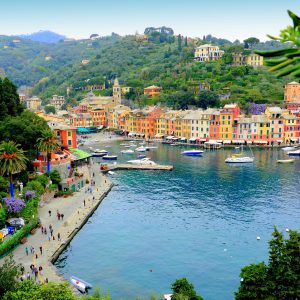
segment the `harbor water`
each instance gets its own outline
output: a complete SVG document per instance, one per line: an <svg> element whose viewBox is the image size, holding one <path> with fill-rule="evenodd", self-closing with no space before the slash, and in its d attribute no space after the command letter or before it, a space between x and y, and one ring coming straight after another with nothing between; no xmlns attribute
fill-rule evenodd
<svg viewBox="0 0 300 300"><path fill-rule="evenodd" d="M146 153L157 163L174 165L174 171L117 171L110 178L116 185L90 219L59 258L56 265L62 275L68 278L72 275L77 276L111 294L112 299L149 299L152 294L159 296L171 292L171 285L176 279L185 277L193 283L198 293L206 300L233 299L240 282L239 274L242 267L249 264L268 260L268 243L275 225L285 232L286 228L300 230L300 198L299 194L300 178L300 161L297 157L294 164L277 164L275 160L287 157L281 149L253 149L255 160L253 164L235 165L226 164L224 160L235 150L204 151L203 157L186 157L181 155L181 151L193 148L186 146L173 146L159 144L157 149ZM112 142L107 150L118 155L118 162L134 159L136 155L120 155L120 142ZM246 155L252 155L249 150L245 149Z"/></svg>

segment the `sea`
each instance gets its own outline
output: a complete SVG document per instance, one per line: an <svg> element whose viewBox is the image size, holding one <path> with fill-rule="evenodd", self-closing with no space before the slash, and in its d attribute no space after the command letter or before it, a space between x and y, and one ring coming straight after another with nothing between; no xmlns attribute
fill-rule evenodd
<svg viewBox="0 0 300 300"><path fill-rule="evenodd" d="M224 162L227 157L241 149L224 149L204 152L202 157L185 157L180 152L194 148L190 146L174 146L157 144L158 148L145 153L155 162L174 166L174 171L149 171L133 170L115 171L114 175L109 175L114 187L69 246L61 255L55 264L61 274L68 279L72 274L100 288L101 293L109 293L112 299L149 299L154 295L161 300L163 294L171 293L171 285L178 279L185 277L193 284L197 292L206 300L222 300L233 299L240 283L240 271L243 266L268 260L268 242L271 237L275 225L288 237L287 229L300 230L300 161L298 157L294 164L277 164L276 160L288 157L281 149L259 148L243 148L244 155L254 155L255 163L230 165ZM125 142L112 142L105 145L95 145L95 148L104 149L119 156L117 163L125 162L130 159L135 159L136 155L122 155L119 151L125 148L119 144ZM101 158L96 159L101 162Z"/></svg>

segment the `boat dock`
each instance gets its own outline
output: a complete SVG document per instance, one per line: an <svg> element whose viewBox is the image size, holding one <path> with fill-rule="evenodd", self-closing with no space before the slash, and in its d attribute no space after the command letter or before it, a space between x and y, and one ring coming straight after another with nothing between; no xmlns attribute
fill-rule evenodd
<svg viewBox="0 0 300 300"><path fill-rule="evenodd" d="M108 170L104 170L107 172L107 171L116 170L160 170L169 171L173 170L173 165L161 165L157 164L153 165L131 164L116 164L114 165L108 165Z"/></svg>

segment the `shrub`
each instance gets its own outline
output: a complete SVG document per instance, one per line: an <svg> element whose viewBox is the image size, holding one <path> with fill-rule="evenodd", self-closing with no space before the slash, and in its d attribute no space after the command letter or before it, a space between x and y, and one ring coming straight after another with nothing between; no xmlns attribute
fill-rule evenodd
<svg viewBox="0 0 300 300"><path fill-rule="evenodd" d="M48 173L47 174L50 178L53 184L57 184L57 185L61 182L61 178L60 173L56 170L52 170L54 171L51 171Z"/></svg>
<svg viewBox="0 0 300 300"><path fill-rule="evenodd" d="M35 197L36 193L35 191L27 190L24 195L27 200L31 199Z"/></svg>
<svg viewBox="0 0 300 300"><path fill-rule="evenodd" d="M52 191L54 191L58 189L58 185L56 184L52 184L49 186L49 190Z"/></svg>
<svg viewBox="0 0 300 300"><path fill-rule="evenodd" d="M4 207L1 207L0 210L0 228L3 228L6 222L7 215L6 210Z"/></svg>
<svg viewBox="0 0 300 300"><path fill-rule="evenodd" d="M32 218L33 214L35 216L39 215L38 214L37 208L38 204L38 200L37 198L34 198L29 201L26 206L20 213L21 217L23 217L26 222L29 222Z"/></svg>
<svg viewBox="0 0 300 300"><path fill-rule="evenodd" d="M5 204L7 208L8 213L19 213L25 206L25 204L23 200L22 199L14 198L7 198L7 197L3 199Z"/></svg>
<svg viewBox="0 0 300 300"><path fill-rule="evenodd" d="M40 182L44 188L46 187L49 182L50 181L48 176L45 174L37 176L33 179L36 181Z"/></svg>
<svg viewBox="0 0 300 300"><path fill-rule="evenodd" d="M42 182L40 182L36 180L31 180L33 181L28 182L26 188L27 192L28 190L32 190L36 192L38 196L39 195L42 195L44 193L45 189L41 183Z"/></svg>

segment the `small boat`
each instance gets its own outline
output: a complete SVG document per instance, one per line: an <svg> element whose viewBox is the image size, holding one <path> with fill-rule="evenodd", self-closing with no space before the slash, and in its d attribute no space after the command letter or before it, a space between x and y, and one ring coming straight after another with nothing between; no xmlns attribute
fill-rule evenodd
<svg viewBox="0 0 300 300"><path fill-rule="evenodd" d="M246 156L242 157L234 155L232 155L232 156L225 159L225 162L228 163L253 163L254 161L254 157L248 157Z"/></svg>
<svg viewBox="0 0 300 300"><path fill-rule="evenodd" d="M121 153L124 154L134 154L134 150L128 149L126 150L122 150Z"/></svg>
<svg viewBox="0 0 300 300"><path fill-rule="evenodd" d="M296 150L296 147L292 146L287 146L289 147L285 147L281 148L281 150L286 151L291 151Z"/></svg>
<svg viewBox="0 0 300 300"><path fill-rule="evenodd" d="M141 158L146 158L146 155L142 154L140 154L136 157Z"/></svg>
<svg viewBox="0 0 300 300"><path fill-rule="evenodd" d="M106 155L107 155L107 151L106 153L97 152L93 152L92 154L91 152L92 157L102 157Z"/></svg>
<svg viewBox="0 0 300 300"><path fill-rule="evenodd" d="M88 147L90 151L91 149L92 151L93 147Z"/></svg>
<svg viewBox="0 0 300 300"><path fill-rule="evenodd" d="M106 155L101 158L104 160L117 160L117 156L115 155Z"/></svg>
<svg viewBox="0 0 300 300"><path fill-rule="evenodd" d="M143 159L131 160L127 161L127 163L131 164L146 165L156 165L156 163L152 161L148 158L141 158Z"/></svg>
<svg viewBox="0 0 300 300"><path fill-rule="evenodd" d="M115 175L115 172L112 171L108 171L108 174L111 175Z"/></svg>
<svg viewBox="0 0 300 300"><path fill-rule="evenodd" d="M144 147L142 146L137 148L136 147L135 151L140 152L145 152L148 150Z"/></svg>
<svg viewBox="0 0 300 300"><path fill-rule="evenodd" d="M300 150L297 150L293 151L289 151L287 154L290 156L300 156Z"/></svg>
<svg viewBox="0 0 300 300"><path fill-rule="evenodd" d="M128 146L128 144L126 143L121 143L120 146Z"/></svg>
<svg viewBox="0 0 300 300"><path fill-rule="evenodd" d="M128 145L124 145L125 148L130 148L132 146Z"/></svg>
<svg viewBox="0 0 300 300"><path fill-rule="evenodd" d="M281 159L277 160L277 163L292 163L296 160L294 159Z"/></svg>
<svg viewBox="0 0 300 300"><path fill-rule="evenodd" d="M184 151L180 154L187 156L200 156L204 153L203 152L202 150L188 150Z"/></svg>
<svg viewBox="0 0 300 300"><path fill-rule="evenodd" d="M171 143L170 146L177 146L179 144L175 143Z"/></svg>
<svg viewBox="0 0 300 300"><path fill-rule="evenodd" d="M86 282L81 279L78 278L74 276L71 276L70 279L71 284L81 292L84 293L86 293L88 289L92 288L92 285L90 283Z"/></svg>
<svg viewBox="0 0 300 300"><path fill-rule="evenodd" d="M96 153L103 153L107 154L109 152L105 150L101 150L97 149L93 151Z"/></svg>
<svg viewBox="0 0 300 300"><path fill-rule="evenodd" d="M241 148L238 146L235 147L236 151L237 150Z"/></svg>
<svg viewBox="0 0 300 300"><path fill-rule="evenodd" d="M146 146L145 148L148 150L156 149L159 147L155 146Z"/></svg>
<svg viewBox="0 0 300 300"><path fill-rule="evenodd" d="M143 142L140 142L139 145L145 145L146 144L144 140Z"/></svg>

